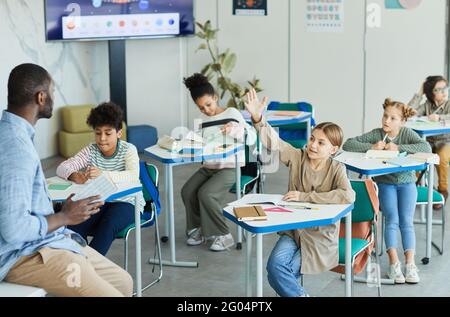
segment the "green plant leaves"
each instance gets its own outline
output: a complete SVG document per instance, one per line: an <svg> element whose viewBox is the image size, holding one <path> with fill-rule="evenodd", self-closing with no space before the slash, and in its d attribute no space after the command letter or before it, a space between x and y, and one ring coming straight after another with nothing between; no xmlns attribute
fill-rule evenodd
<svg viewBox="0 0 450 317"><path fill-rule="evenodd" d="M197 52L201 50L209 50L212 59L212 63L205 65L201 71L203 75L207 76L210 81L214 78L217 78L218 92L220 96L220 100L224 98L227 92L229 93L231 97L227 103L227 107L232 107L240 109L244 108L244 98L246 94L250 89L246 87L244 89L238 84L233 82L228 76L234 69L237 63L237 55L228 49L224 52L219 54L216 44L215 45L218 29L212 29L212 24L210 20L208 20L203 24L197 22L196 24L200 30L196 35L199 38L205 41L205 43L200 44L196 51ZM253 80L246 82L258 92L262 91L259 79L253 78Z"/></svg>

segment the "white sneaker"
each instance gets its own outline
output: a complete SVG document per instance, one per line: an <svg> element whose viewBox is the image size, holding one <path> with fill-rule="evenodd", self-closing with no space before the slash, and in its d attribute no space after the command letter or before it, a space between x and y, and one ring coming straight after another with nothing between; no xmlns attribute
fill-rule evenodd
<svg viewBox="0 0 450 317"><path fill-rule="evenodd" d="M201 228L197 228L195 229L190 231L189 233L189 237L186 241L187 245L192 246L200 245L201 244L205 242L205 239L201 233Z"/></svg>
<svg viewBox="0 0 450 317"><path fill-rule="evenodd" d="M420 279L418 274L419 270L418 269L414 263L409 263L411 264L406 264L406 277L405 279L406 283L412 284L416 284L419 283Z"/></svg>
<svg viewBox="0 0 450 317"><path fill-rule="evenodd" d="M388 278L392 280L397 284L401 284L405 283L405 278L402 272L401 268L401 264L402 263L398 262L397 263L389 266L389 271L387 274Z"/></svg>
<svg viewBox="0 0 450 317"><path fill-rule="evenodd" d="M227 250L234 245L234 240L231 234L229 233L230 234L219 236L217 236L210 247L210 250L213 251L222 251Z"/></svg>

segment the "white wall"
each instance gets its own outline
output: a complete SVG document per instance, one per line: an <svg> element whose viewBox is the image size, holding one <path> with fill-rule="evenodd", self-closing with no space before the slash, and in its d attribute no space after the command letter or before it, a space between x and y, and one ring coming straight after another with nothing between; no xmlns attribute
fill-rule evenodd
<svg viewBox="0 0 450 317"><path fill-rule="evenodd" d="M305 11L307 0L268 0L268 17L240 17L232 15L231 0L195 0L195 16L200 23L210 19L215 27L219 28L219 50L230 48L238 55L237 66L232 75L232 79L243 85L254 75L261 79L262 92L273 100L288 101L309 101L315 106L317 121L335 121L343 127L347 138L379 125L381 103L388 96L407 102L427 75L445 73L445 38L446 0L423 1L420 7L411 11L381 9L381 29L365 29L365 1L383 6L384 0L345 0L344 33L309 33L305 26ZM38 63L48 69L58 85L55 108L66 104L97 103L109 98L107 42L45 43L44 35L43 1L29 0L0 0L0 34L2 41L0 72L0 110L6 107L6 83L9 72L15 65L25 62ZM175 126L189 126L199 114L182 83L182 78L198 71L211 60L206 51L195 52L200 42L196 37L127 41L128 124L151 124L157 127L160 135L170 133ZM38 123L36 145L41 156L45 158L57 154L56 135L59 128L59 118L57 110L55 117ZM364 76L364 43L365 39L367 66Z"/></svg>
<svg viewBox="0 0 450 317"><path fill-rule="evenodd" d="M445 75L446 45L446 28L445 24L447 8L445 0L423 1L417 9L409 11L403 10L382 10L381 28L368 28L367 33L367 64L366 107L365 130L370 130L381 125L382 105L386 97L391 97L396 100L408 103L428 75ZM372 0L371 3L376 3L382 6L383 0Z"/></svg>
<svg viewBox="0 0 450 317"><path fill-rule="evenodd" d="M291 101L308 101L313 105L317 122L332 121L343 127L345 136L361 133L362 129L363 99L363 48L364 26L364 1L358 0L345 0L344 13L344 31L340 33L324 33L308 32L305 23L305 16L306 0L293 0L291 4L291 62L290 66L291 74Z"/></svg>
<svg viewBox="0 0 450 317"><path fill-rule="evenodd" d="M57 132L60 128L59 107L69 104L97 103L107 99L109 95L107 52L107 45L103 42L46 43L44 27L44 1L28 0L0 0L0 37L2 42L0 52L0 110L6 109L7 101L7 82L10 71L18 64L29 62L38 64L46 68L55 80L56 86L54 116L49 120L40 120L36 126L35 144L41 158L46 158L57 154Z"/></svg>
<svg viewBox="0 0 450 317"><path fill-rule="evenodd" d="M379 125L381 114L380 106L386 96L390 96L407 102L427 74L445 72L445 38L446 0L424 1L419 8L412 10L384 10L384 0L345 0L344 17L344 33L309 33L305 25L305 12L307 0L286 0L268 1L268 17L232 16L232 1L196 0L195 15L197 20L203 22L210 19L215 27L220 29L218 41L221 52L228 47L238 55L238 62L231 78L243 86L254 75L261 79L261 84L265 91L260 95L267 95L271 100L288 101L308 101L314 105L317 121L333 121L343 126L346 137L354 136ZM147 122L156 126L161 134L170 132L177 122L190 126L199 113L181 82L183 77L198 71L211 60L207 51L194 52L201 41L191 37L183 39L149 40L141 42L128 42L128 67L135 70L135 76L127 78L128 87L129 111L130 124ZM381 28L365 30L366 11L365 2L381 6ZM156 82L155 89L147 85L147 94L143 88L144 82ZM164 104L164 113L170 112L170 116L162 116L160 104ZM364 67L365 40L366 44L366 71ZM133 105L145 105L137 108Z"/></svg>

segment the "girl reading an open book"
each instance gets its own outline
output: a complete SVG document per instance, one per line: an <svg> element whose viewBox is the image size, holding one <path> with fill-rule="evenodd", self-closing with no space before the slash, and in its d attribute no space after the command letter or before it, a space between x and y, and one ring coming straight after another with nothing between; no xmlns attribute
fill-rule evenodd
<svg viewBox="0 0 450 317"><path fill-rule="evenodd" d="M95 137L95 142L88 145L73 157L61 163L58 167L56 173L61 178L70 180L78 184L83 184L90 179L94 179L105 173L114 183L127 182L139 182L139 159L136 147L130 143L120 140L122 133L123 112L120 107L112 103L104 103L91 110L86 123L94 129ZM134 222L134 196L127 196L110 203L105 203L99 212L81 224L68 227L86 239L88 235L93 237L88 245L103 255L107 253L117 234L122 230ZM141 192L138 198L139 210L143 212L145 201Z"/></svg>
<svg viewBox="0 0 450 317"><path fill-rule="evenodd" d="M213 160L205 160L202 167L184 184L181 192L186 211L187 232L188 236L186 243L190 246L200 245L208 240L213 239L210 250L215 251L224 251L234 245L234 241L222 212L225 203L226 195L235 180L235 156ZM213 87L204 75L197 73L188 78L184 79L184 84L189 90L192 98L199 110L204 115L202 119L204 127L201 132L203 139L207 142L212 142L223 144L243 143L247 134L246 144L253 144L256 139L256 134L245 121L241 113L235 108L221 108L218 103L219 98ZM238 157L239 166L245 166L245 152L241 151Z"/></svg>
<svg viewBox="0 0 450 317"><path fill-rule="evenodd" d="M288 192L284 195L283 200L317 203L322 204L342 204L353 203L355 199L355 194L346 175L345 167L339 162L332 160L331 156L337 152L343 141L343 131L339 126L331 122L321 123L314 128L308 141L306 149L297 149L280 139L277 133L267 122L263 115L267 101L265 97L261 103L253 89L247 95L246 109L250 112L253 125L259 133L263 145L273 152L278 151L280 161L289 168L289 175ZM332 225L280 232L280 237L267 262L268 281L277 294L284 297L304 297L309 296L299 282L299 277L303 274L315 274L330 270L338 265L339 223Z"/></svg>
<svg viewBox="0 0 450 317"><path fill-rule="evenodd" d="M420 280L414 258L415 252L415 234L413 221L417 197L416 176L414 171L408 171L379 176L374 178L378 185L379 191L380 208L385 218L386 224L384 233L387 252L389 257L390 266L387 276L397 283L418 283ZM403 103L386 99L383 105L384 111L382 119L382 128L378 128L355 138L348 139L343 146L344 151L357 152L365 152L371 149L376 150L387 150L403 152L410 154L421 152L431 152L431 146L412 130L404 126L407 119L415 115L416 111ZM398 244L397 237L398 231L400 229L405 257L406 275L403 274L397 252Z"/></svg>

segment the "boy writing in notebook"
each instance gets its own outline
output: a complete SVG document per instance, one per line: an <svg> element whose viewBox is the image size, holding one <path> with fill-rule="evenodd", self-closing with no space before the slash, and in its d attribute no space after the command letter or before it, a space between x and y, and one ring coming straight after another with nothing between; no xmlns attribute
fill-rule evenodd
<svg viewBox="0 0 450 317"><path fill-rule="evenodd" d="M96 178L105 173L114 183L127 182L139 182L139 159L136 146L121 140L123 113L119 107L112 103L104 103L93 109L88 117L87 122L95 131L95 143L91 143L74 156L59 165L56 172L59 177L70 180L78 184L84 184L87 180ZM81 224L69 227L86 239L88 235L93 237L89 245L103 255L107 253L113 241L118 233L129 225L134 222L134 208L135 200L134 196L127 196L105 204L97 214ZM142 212L146 203L141 192L138 198L138 208Z"/></svg>
<svg viewBox="0 0 450 317"><path fill-rule="evenodd" d="M286 201L296 201L327 204L345 204L354 202L355 194L346 175L345 167L337 161L332 160L331 156L337 152L343 141L343 133L341 128L335 124L328 122L317 125L313 130L306 149L297 149L280 139L275 130L270 126L262 115L267 102L267 97L260 103L256 93L253 89L247 95L247 101L245 105L251 116L254 126L260 134L264 146L273 151L278 151L280 160L284 164L289 167L289 186L288 191L282 198ZM339 227L337 223L332 225L280 232L280 237L269 258L267 265L268 279L269 283L280 296L287 297L304 297L308 295L298 280L302 274L317 274L332 269L338 265L338 251Z"/></svg>
<svg viewBox="0 0 450 317"><path fill-rule="evenodd" d="M390 264L388 277L398 283L418 283L420 280L414 258L415 252L415 235L413 221L417 197L417 190L415 185L416 177L414 171L408 171L374 177L379 187L380 207L386 220L385 233L385 241ZM346 151L357 152L365 152L370 149L379 150L390 150L404 152L411 154L419 152L431 152L431 146L419 137L414 131L404 126L407 119L416 114L415 110L402 103L386 99L383 105L384 111L382 119L382 128L378 128L360 136L347 140L342 148ZM403 274L397 252L398 243L397 239L398 229L401 233L406 265L406 278Z"/></svg>

